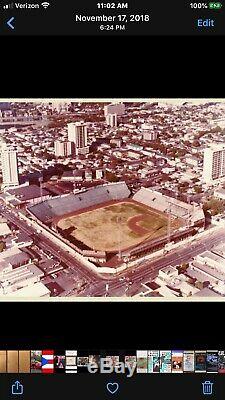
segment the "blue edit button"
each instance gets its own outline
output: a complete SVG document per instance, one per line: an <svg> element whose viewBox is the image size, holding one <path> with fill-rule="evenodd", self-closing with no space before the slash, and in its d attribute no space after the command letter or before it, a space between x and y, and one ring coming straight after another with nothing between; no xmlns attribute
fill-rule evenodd
<svg viewBox="0 0 225 400"><path fill-rule="evenodd" d="M212 19L198 19L197 22L197 27L202 28L210 28L215 27L215 21Z"/></svg>

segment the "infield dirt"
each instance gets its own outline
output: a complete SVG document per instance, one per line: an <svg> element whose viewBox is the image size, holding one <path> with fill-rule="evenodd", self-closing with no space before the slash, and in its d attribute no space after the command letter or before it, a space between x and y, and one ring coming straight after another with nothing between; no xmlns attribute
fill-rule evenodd
<svg viewBox="0 0 225 400"><path fill-rule="evenodd" d="M70 216L60 219L56 225L63 230L75 228L70 234L94 250L113 252L114 251L124 250L128 248L139 244L146 240L153 240L165 235L167 231L169 215L159 212L141 204L134 202L119 202L110 205L101 207L93 210ZM171 231L172 231L182 226L182 220L178 219L171 219Z"/></svg>

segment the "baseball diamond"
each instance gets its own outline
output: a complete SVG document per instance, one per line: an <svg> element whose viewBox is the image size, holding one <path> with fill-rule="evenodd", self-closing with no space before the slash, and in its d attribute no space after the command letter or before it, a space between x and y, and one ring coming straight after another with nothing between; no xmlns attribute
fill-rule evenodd
<svg viewBox="0 0 225 400"><path fill-rule="evenodd" d="M63 232L68 231L70 235L74 237L86 245L93 250L108 251L114 251L123 250L141 243L147 239L155 239L166 234L167 230L169 216L165 213L154 210L146 206L132 201L127 202L119 202L94 209L94 210L82 212L78 214L62 218L58 221L57 225ZM176 218L171 220L171 231L182 226L182 219Z"/></svg>

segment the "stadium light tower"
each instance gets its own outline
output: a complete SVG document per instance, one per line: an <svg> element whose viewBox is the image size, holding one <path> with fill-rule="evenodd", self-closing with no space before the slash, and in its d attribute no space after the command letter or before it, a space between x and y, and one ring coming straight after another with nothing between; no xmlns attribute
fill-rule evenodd
<svg viewBox="0 0 225 400"><path fill-rule="evenodd" d="M190 222L191 216L190 212L190 208L189 206L188 208L188 229L190 226ZM190 206L190 196L188 196L187 201L188 201L188 205Z"/></svg>
<svg viewBox="0 0 225 400"><path fill-rule="evenodd" d="M168 218L167 231L167 243L170 243L171 233L171 205L169 202L169 206L167 210L168 214Z"/></svg>
<svg viewBox="0 0 225 400"><path fill-rule="evenodd" d="M119 216L117 216L118 229L119 249L119 258L120 262L122 258L121 241L121 225L120 227L121 217Z"/></svg>
<svg viewBox="0 0 225 400"><path fill-rule="evenodd" d="M121 221L121 217L119 216L118 215L116 219L117 223L118 229L118 234L119 250L119 259L121 262L122 258L121 242L121 224L120 226ZM116 197L115 200L118 201L118 197L116 193Z"/></svg>
<svg viewBox="0 0 225 400"><path fill-rule="evenodd" d="M43 182L43 176L39 177L40 188L40 192L41 202L43 201L43 186L42 188Z"/></svg>
<svg viewBox="0 0 225 400"><path fill-rule="evenodd" d="M75 170L73 170L73 193L75 193Z"/></svg>
<svg viewBox="0 0 225 400"><path fill-rule="evenodd" d="M105 288L105 297L109 296L108 295L109 289L109 285L110 284L106 283Z"/></svg>

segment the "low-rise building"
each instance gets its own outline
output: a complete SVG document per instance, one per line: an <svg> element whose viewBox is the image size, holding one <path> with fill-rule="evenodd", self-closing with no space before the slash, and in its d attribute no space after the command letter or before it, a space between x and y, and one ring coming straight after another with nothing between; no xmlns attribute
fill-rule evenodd
<svg viewBox="0 0 225 400"><path fill-rule="evenodd" d="M51 195L46 189L38 187L37 185L30 185L28 186L23 186L12 189L8 189L6 193L7 197L6 195L5 201L6 203L10 203L10 205L13 200L16 200L19 206L22 207L23 205L30 204L36 204L42 201L47 200L51 197Z"/></svg>
<svg viewBox="0 0 225 400"><path fill-rule="evenodd" d="M43 271L42 271L35 265L31 263L15 268L5 268L0 271L0 295L4 295L9 293L13 293L22 288L28 286L32 285L40 280L44 275Z"/></svg>
<svg viewBox="0 0 225 400"><path fill-rule="evenodd" d="M14 246L0 253L0 273L6 268L10 270L13 268L18 267L24 265L30 261L31 259L29 255L23 251L22 251L16 246Z"/></svg>
<svg viewBox="0 0 225 400"><path fill-rule="evenodd" d="M225 189L223 188L219 188L215 190L214 193L214 197L215 197L221 200L225 200Z"/></svg>
<svg viewBox="0 0 225 400"><path fill-rule="evenodd" d="M202 289L197 292L198 293L193 294L194 297L220 297L222 296L218 293L217 293L213 290L207 287L206 287Z"/></svg>
<svg viewBox="0 0 225 400"><path fill-rule="evenodd" d="M13 297L11 298L17 297L30 299L33 298L46 298L50 297L51 292L50 291L42 282L38 282L32 285L23 287L12 293L10 292L4 294L4 297Z"/></svg>

